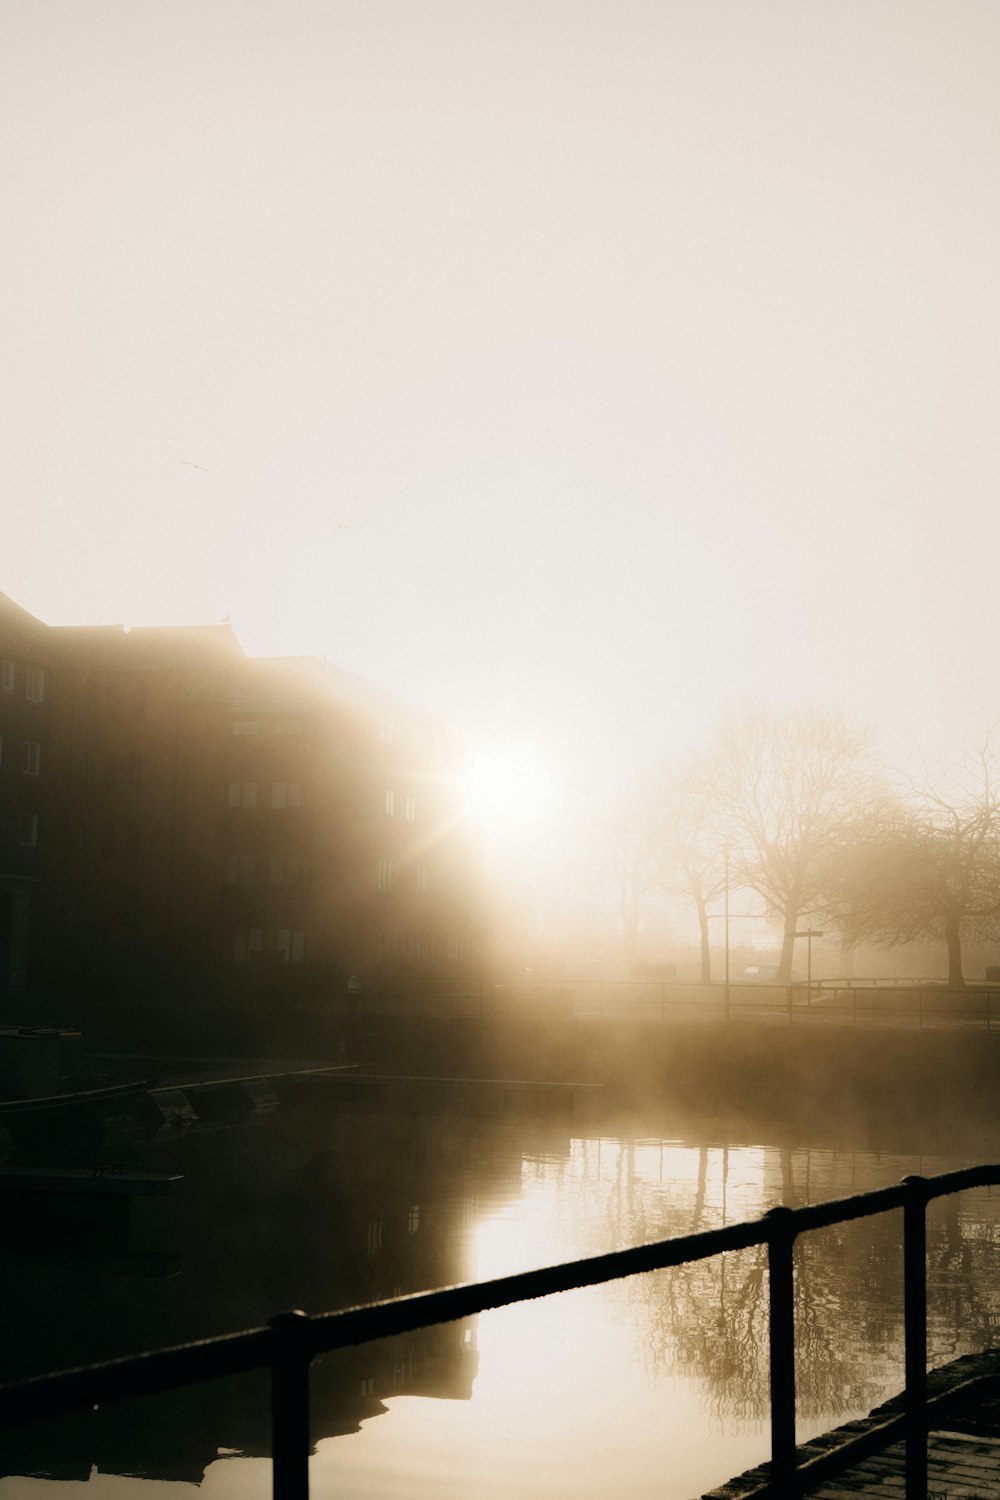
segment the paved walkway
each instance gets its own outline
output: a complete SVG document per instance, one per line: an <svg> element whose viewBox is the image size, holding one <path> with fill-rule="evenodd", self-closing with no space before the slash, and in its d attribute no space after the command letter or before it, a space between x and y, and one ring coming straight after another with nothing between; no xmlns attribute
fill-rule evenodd
<svg viewBox="0 0 1000 1500"><path fill-rule="evenodd" d="M928 1376L929 1396L936 1399L928 1445L927 1500L1000 1500L1000 1348L980 1355L964 1357ZM843 1500L847 1497L868 1497L872 1500L903 1500L905 1493L905 1446L899 1441L883 1451L847 1467L840 1473L812 1484L805 1493L812 1500ZM840 1445L864 1434L901 1410L901 1397L896 1397L863 1419L849 1423L800 1447L800 1461L835 1452ZM768 1478L768 1466L761 1466L710 1492L703 1500L745 1500L762 1493Z"/></svg>
<svg viewBox="0 0 1000 1500"><path fill-rule="evenodd" d="M928 1447L928 1500L992 1500L1000 1495L1000 1437L942 1430L932 1433ZM845 1497L871 1497L875 1500L890 1500L905 1493L905 1461L903 1444L896 1444L882 1454L859 1463L839 1478L828 1480L807 1490L810 1500L841 1500Z"/></svg>

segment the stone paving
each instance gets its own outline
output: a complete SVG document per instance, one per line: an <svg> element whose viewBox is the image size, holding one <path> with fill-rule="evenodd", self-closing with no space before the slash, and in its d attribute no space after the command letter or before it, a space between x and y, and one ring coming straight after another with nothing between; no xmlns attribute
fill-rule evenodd
<svg viewBox="0 0 1000 1500"><path fill-rule="evenodd" d="M1000 1500L1000 1348L978 1355L964 1357L928 1375L928 1395L940 1402L932 1417L928 1451L927 1500ZM809 1486L805 1493L809 1500L841 1500L845 1497L868 1497L872 1500L902 1500L905 1495L905 1445L900 1441L881 1451ZM896 1396L868 1416L820 1436L799 1448L800 1462L822 1455L833 1455L842 1444L865 1434L902 1410L902 1398ZM744 1474L703 1496L703 1500L748 1500L767 1491L768 1471L766 1464Z"/></svg>

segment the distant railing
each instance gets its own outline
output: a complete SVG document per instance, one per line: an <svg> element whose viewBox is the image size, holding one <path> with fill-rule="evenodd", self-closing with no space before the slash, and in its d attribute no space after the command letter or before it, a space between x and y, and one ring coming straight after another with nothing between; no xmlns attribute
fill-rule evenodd
<svg viewBox="0 0 1000 1500"><path fill-rule="evenodd" d="M314 1316L295 1311L279 1314L266 1326L0 1386L0 1428L61 1416L110 1402L138 1397L264 1367L271 1369L272 1477L274 1500L307 1500L309 1488L309 1363L322 1353L446 1323L519 1302L698 1261L760 1244L767 1247L769 1279L770 1474L753 1495L784 1500L874 1451L906 1438L906 1500L926 1500L929 1406L927 1389L926 1210L928 1202L970 1188L1000 1184L1000 1164L989 1164L927 1178L911 1175L895 1186L811 1206L774 1208L760 1219L504 1277ZM898 1209L903 1209L905 1383L903 1411L837 1448L800 1462L796 1439L793 1244L801 1233Z"/></svg>
<svg viewBox="0 0 1000 1500"><path fill-rule="evenodd" d="M385 1016L431 1019L480 1018L490 1020L530 1018L539 1020L626 1021L668 1024L677 1021L731 1022L766 1021L790 1024L914 1027L991 1027L1000 1024L1000 987L973 986L956 992L930 982L923 985L817 981L810 984L699 983L644 979L615 980L586 979L546 985L465 987L434 992L376 991L358 993L349 1003L338 997L325 1010L359 1018Z"/></svg>

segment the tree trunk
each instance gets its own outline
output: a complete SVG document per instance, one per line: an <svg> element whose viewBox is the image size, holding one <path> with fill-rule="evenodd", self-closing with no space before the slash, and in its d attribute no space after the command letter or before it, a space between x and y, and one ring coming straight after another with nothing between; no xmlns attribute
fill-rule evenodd
<svg viewBox="0 0 1000 1500"><path fill-rule="evenodd" d="M778 984L786 985L790 983L794 953L797 912L786 914L781 953L776 980Z"/></svg>
<svg viewBox="0 0 1000 1500"><path fill-rule="evenodd" d="M696 903L699 923L700 937L701 983L708 985L711 981L711 960L709 938L709 927L707 914L704 901L699 899Z"/></svg>
<svg viewBox="0 0 1000 1500"><path fill-rule="evenodd" d="M945 935L948 957L948 989L965 989L965 982L963 972L961 943L959 919L956 915L950 914L945 918Z"/></svg>

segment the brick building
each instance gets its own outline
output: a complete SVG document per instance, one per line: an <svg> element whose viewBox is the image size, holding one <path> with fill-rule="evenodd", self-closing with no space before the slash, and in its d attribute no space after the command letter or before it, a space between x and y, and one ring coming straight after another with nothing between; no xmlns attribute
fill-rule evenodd
<svg viewBox="0 0 1000 1500"><path fill-rule="evenodd" d="M8 1021L21 1009L34 1017L89 996L117 999L161 997L211 1004L243 999L323 1001L355 980L368 991L466 981L480 974L484 933L476 846L456 804L456 743L446 725L357 677L314 659L248 659L228 625L197 628L52 628L0 595L0 993Z"/></svg>

